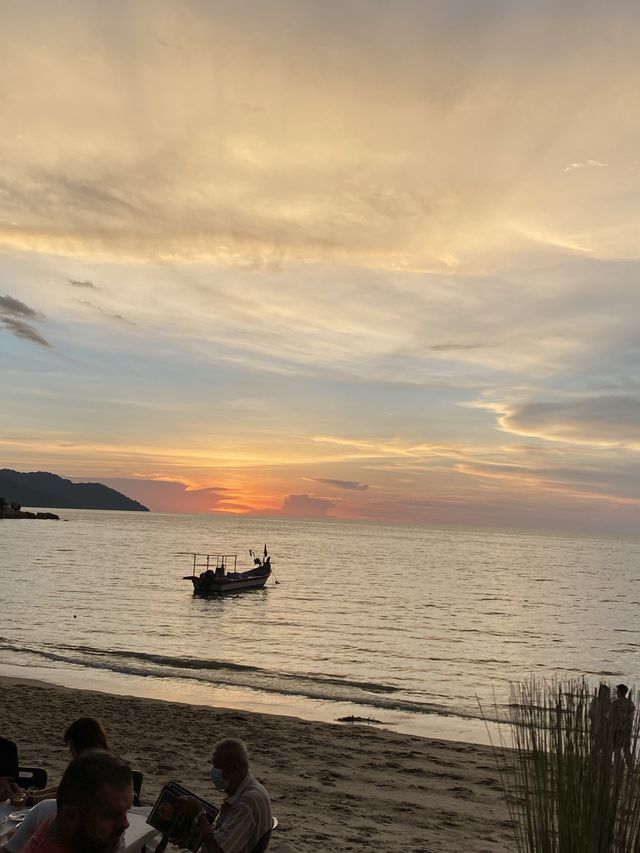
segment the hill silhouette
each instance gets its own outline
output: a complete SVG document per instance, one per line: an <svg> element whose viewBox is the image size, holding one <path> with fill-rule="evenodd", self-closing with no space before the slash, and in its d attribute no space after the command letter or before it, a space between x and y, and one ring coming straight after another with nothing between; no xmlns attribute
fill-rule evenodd
<svg viewBox="0 0 640 853"><path fill-rule="evenodd" d="M0 469L0 494L8 503L15 502L28 507L45 507L114 510L148 511L147 507L123 494L100 483L74 483L57 475L46 472L37 472L23 473L8 469Z"/></svg>

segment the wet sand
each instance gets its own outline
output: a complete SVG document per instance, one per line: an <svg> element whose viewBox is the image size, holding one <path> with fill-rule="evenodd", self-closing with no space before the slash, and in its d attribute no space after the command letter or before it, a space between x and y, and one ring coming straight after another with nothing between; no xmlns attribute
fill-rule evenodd
<svg viewBox="0 0 640 853"><path fill-rule="evenodd" d="M61 737L68 724L80 716L95 716L104 723L115 751L143 773L142 803L152 805L164 782L175 779L218 805L221 795L213 790L209 777L211 750L216 740L229 736L241 737L248 745L254 775L268 787L279 824L269 849L274 853L304 853L308 851L379 851L383 853L505 853L514 849L509 818L492 751L484 746L415 737L366 726L306 722L296 718L189 705L64 688L19 679L1 678L0 733L18 743L21 764L46 767L52 783L56 783L70 758Z"/></svg>

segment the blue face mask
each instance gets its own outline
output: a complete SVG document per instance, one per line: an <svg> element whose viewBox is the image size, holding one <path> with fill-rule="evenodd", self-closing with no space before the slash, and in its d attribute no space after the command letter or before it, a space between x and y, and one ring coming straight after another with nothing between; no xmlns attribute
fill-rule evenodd
<svg viewBox="0 0 640 853"><path fill-rule="evenodd" d="M218 790L225 791L227 786L227 783L220 769L212 766L210 775L212 783Z"/></svg>

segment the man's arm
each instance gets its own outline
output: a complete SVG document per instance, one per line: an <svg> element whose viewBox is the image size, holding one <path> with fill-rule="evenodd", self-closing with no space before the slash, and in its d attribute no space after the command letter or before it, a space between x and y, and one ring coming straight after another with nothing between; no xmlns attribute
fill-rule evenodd
<svg viewBox="0 0 640 853"><path fill-rule="evenodd" d="M206 853L226 853L218 843L215 838L214 832L207 819L205 811L201 810L195 819L198 827L202 834L202 846Z"/></svg>
<svg viewBox="0 0 640 853"><path fill-rule="evenodd" d="M179 801L182 814L193 819L201 832L203 841L201 846L206 853L225 853L224 849L218 844L215 838L214 833L207 819L205 810L202 807L201 803L192 797L181 797Z"/></svg>

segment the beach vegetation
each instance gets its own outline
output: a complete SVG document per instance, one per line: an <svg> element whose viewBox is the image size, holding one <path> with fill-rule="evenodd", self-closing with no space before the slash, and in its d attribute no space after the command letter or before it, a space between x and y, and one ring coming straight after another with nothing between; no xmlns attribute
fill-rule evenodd
<svg viewBox="0 0 640 853"><path fill-rule="evenodd" d="M639 724L637 713L631 723L627 742L630 747L629 767L619 741L614 737L609 710L598 705L599 700L586 680L549 681L533 680L512 685L510 701L506 711L496 712L495 719L507 725L498 727L498 743L494 743L494 751L514 831L515 849L520 853L640 853L640 775L637 768Z"/></svg>

